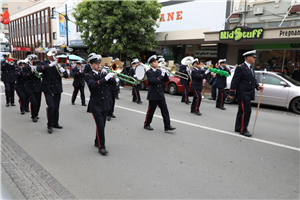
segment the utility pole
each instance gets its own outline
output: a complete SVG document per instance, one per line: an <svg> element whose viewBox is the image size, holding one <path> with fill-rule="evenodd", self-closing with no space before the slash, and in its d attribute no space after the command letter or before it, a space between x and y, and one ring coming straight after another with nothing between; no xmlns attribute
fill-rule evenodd
<svg viewBox="0 0 300 200"><path fill-rule="evenodd" d="M247 4L247 0L245 0L244 14L243 17L243 26L244 28L246 23L245 22L246 14Z"/></svg>
<svg viewBox="0 0 300 200"><path fill-rule="evenodd" d="M66 27L66 38L67 42L66 47L67 57L68 55L68 22L69 20L67 14L67 4L65 4L65 13Z"/></svg>

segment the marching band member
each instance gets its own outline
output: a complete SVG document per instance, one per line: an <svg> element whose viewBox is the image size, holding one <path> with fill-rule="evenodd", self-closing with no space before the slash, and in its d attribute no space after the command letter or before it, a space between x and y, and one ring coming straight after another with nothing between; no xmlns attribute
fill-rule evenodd
<svg viewBox="0 0 300 200"><path fill-rule="evenodd" d="M85 75L91 72L92 70L91 66L89 63L85 65L84 72L83 71L84 75ZM96 55L95 53L91 53L88 55L88 59Z"/></svg>
<svg viewBox="0 0 300 200"><path fill-rule="evenodd" d="M140 91L139 93L140 88L140 84L134 85L133 83L132 88L133 86L132 92L133 98L132 102L137 102L137 104L141 104L142 102L140 96ZM129 76L130 76L136 79L135 69L139 62L139 60L138 59L134 59L131 64L132 66L129 71Z"/></svg>
<svg viewBox="0 0 300 200"><path fill-rule="evenodd" d="M164 130L167 131L171 130L175 130L176 128L171 126L170 121L169 113L166 102L164 94L164 89L162 85L162 82L167 82L169 81L169 77L166 73L165 69L158 69L158 59L156 55L152 55L148 60L148 64L149 63L151 67L146 73L148 82L149 82L149 88L147 98L148 101L149 99L149 104L147 113L146 118L144 124L144 128L148 130L153 130L153 129L150 125L152 121L155 110L158 105L161 110L161 113L163 118L164 126Z"/></svg>
<svg viewBox="0 0 300 200"><path fill-rule="evenodd" d="M4 59L5 60L1 61L1 70L2 72L1 77L1 81L3 81L5 87L6 103L6 107L9 107L9 104L11 104L11 106L15 106L14 96L15 84L16 79L14 73L16 66L17 65L9 63L7 59L9 59L9 54L3 53L2 52Z"/></svg>
<svg viewBox="0 0 300 200"><path fill-rule="evenodd" d="M114 78L115 80L117 84L115 85L109 85L109 91L110 99L109 104L110 102L110 108L108 112L107 119L109 122L111 119L112 118L116 118L115 114L114 116L115 99L119 98L118 97L118 88L119 78L115 78L113 76L113 80ZM111 65L109 67L111 70Z"/></svg>
<svg viewBox="0 0 300 200"><path fill-rule="evenodd" d="M101 55L95 55L88 58L88 62L89 62L92 68L92 72L91 72L84 77L86 81L90 91L90 100L88 106L88 112L92 113L96 124L96 137L93 145L99 148L98 152L102 155L106 155L108 152L105 146L105 126L107 114L110 107L109 104L109 99L108 95L109 91L109 85L116 85L114 78L113 80L114 73L109 73L104 69L101 68Z"/></svg>
<svg viewBox="0 0 300 200"><path fill-rule="evenodd" d="M25 61L23 60L19 60L18 63L19 67L16 68L15 72L15 76L17 80L15 86L16 92L19 98L20 110L22 115L25 114L25 111L29 112L28 108L28 104L29 104L27 95L25 91L25 85L26 81L24 77L26 74L27 73L23 72L23 68L25 65Z"/></svg>
<svg viewBox="0 0 300 200"><path fill-rule="evenodd" d="M185 102L187 104L191 103L191 101L189 101L189 88L190 78L187 80L183 78L180 78L180 82L182 85L184 90L182 94L182 97L181 102ZM179 68L179 72L186 74L187 74L187 77L189 77L187 71L190 70L186 65L181 65Z"/></svg>
<svg viewBox="0 0 300 200"><path fill-rule="evenodd" d="M195 59L192 63L192 64L194 67L192 70L191 74L192 78L191 88L194 94L193 99L191 106L191 113L193 113L200 116L201 114L199 110L202 98L201 94L203 79L204 72L200 67L200 63L198 59Z"/></svg>
<svg viewBox="0 0 300 200"><path fill-rule="evenodd" d="M61 93L63 92L62 85L62 77L67 78L68 78L68 75L64 68L61 67L57 62L55 58L56 53L57 55L57 50L54 48L50 48L47 54L48 60L44 61L41 61L40 65L37 66L37 71L42 72L43 72L43 77L41 90L44 94L46 101L47 106L48 106L46 110L47 112L47 120L48 118L47 129L48 133L52 133L53 132L53 128L62 129L63 127L59 125L59 109L61 97Z"/></svg>
<svg viewBox="0 0 300 200"><path fill-rule="evenodd" d="M202 98L204 98L205 90L207 75L208 74L203 74L203 78L202 87L203 88L202 91ZM205 61L204 60L200 60L200 68L205 67Z"/></svg>
<svg viewBox="0 0 300 200"><path fill-rule="evenodd" d="M73 106L74 105L75 105L76 98L79 90L80 90L81 100L81 102L82 106L86 106L85 101L84 87L85 85L84 76L84 72L83 72L81 64L82 64L82 61L76 61L76 65L73 69L73 78L74 76L73 85L74 89L71 101Z"/></svg>
<svg viewBox="0 0 300 200"><path fill-rule="evenodd" d="M254 89L263 91L264 87L258 84L255 78L255 72L252 65L255 63L256 57L256 50L252 50L254 51L249 51L243 54L245 61L244 63L239 65L235 70L235 72L231 82L231 85L229 94L230 99L233 99L235 95L239 106L236 118L235 127L235 131L247 137L251 137L252 136L249 132L247 128L250 119L251 113L251 100L255 100L255 93Z"/></svg>
<svg viewBox="0 0 300 200"><path fill-rule="evenodd" d="M34 60L37 60L37 55L33 54L29 54L25 60L27 65L23 67L24 75L25 80L26 78L25 90L30 102L31 117L33 122L37 122L38 120L38 116L40 108L41 102L41 78L36 75L35 71Z"/></svg>
<svg viewBox="0 0 300 200"><path fill-rule="evenodd" d="M226 87L227 83L227 77L225 76L221 76L220 74L216 74L216 86L215 86L218 90L218 92L216 104L216 108L220 108L221 110L225 110L224 104L226 96L226 94L224 88ZM219 61L219 69L225 71L227 71L228 74L231 74L229 69L226 66L226 59L224 59Z"/></svg>

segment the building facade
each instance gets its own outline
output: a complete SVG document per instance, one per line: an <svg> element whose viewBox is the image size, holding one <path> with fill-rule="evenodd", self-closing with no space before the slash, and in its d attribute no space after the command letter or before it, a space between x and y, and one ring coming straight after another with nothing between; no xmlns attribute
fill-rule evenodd
<svg viewBox="0 0 300 200"><path fill-rule="evenodd" d="M300 4L293 0L251 0L245 5L245 1L233 1L230 18L229 19L230 24L229 29L226 30L205 32L205 42L210 42L223 43L227 48L227 55L226 53L227 62L231 64L238 64L243 62L242 54L247 51L255 49L257 52L258 57L255 64L261 64L263 68L270 70L281 72L286 67L290 73L293 73L295 67L300 61Z"/></svg>

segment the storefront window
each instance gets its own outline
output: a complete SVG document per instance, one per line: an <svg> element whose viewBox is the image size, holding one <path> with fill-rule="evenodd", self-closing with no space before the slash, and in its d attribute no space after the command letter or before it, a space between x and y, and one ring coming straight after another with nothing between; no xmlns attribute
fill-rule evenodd
<svg viewBox="0 0 300 200"><path fill-rule="evenodd" d="M269 22L268 25L268 27L278 27L279 26L279 22Z"/></svg>
<svg viewBox="0 0 300 200"><path fill-rule="evenodd" d="M265 23L260 23L256 24L253 24L252 28L256 28L265 27Z"/></svg>
<svg viewBox="0 0 300 200"><path fill-rule="evenodd" d="M284 21L281 26L291 26L292 21Z"/></svg>
<svg viewBox="0 0 300 200"><path fill-rule="evenodd" d="M294 23L294 25L299 26L300 24L300 20L295 20Z"/></svg>

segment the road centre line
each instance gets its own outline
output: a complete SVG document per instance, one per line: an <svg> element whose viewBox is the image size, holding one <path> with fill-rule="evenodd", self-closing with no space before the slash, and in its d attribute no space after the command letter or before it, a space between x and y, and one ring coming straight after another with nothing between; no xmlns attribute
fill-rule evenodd
<svg viewBox="0 0 300 200"><path fill-rule="evenodd" d="M300 148L295 147L278 143L265 140L251 137L247 137L240 135L240 134L222 130L205 126L179 120L170 118L171 121L195 127L212 131L221 133L232 136L241 138L258 142L267 144L284 148L293 150L298 151L300 152ZM124 107L116 105L115 106L115 107L126 110L146 115L146 112L136 110L129 108ZM63 94L70 96L72 96L72 94L67 93L63 92ZM153 116L162 119L162 116L156 115ZM89 98L86 98L86 100L89 100Z"/></svg>

